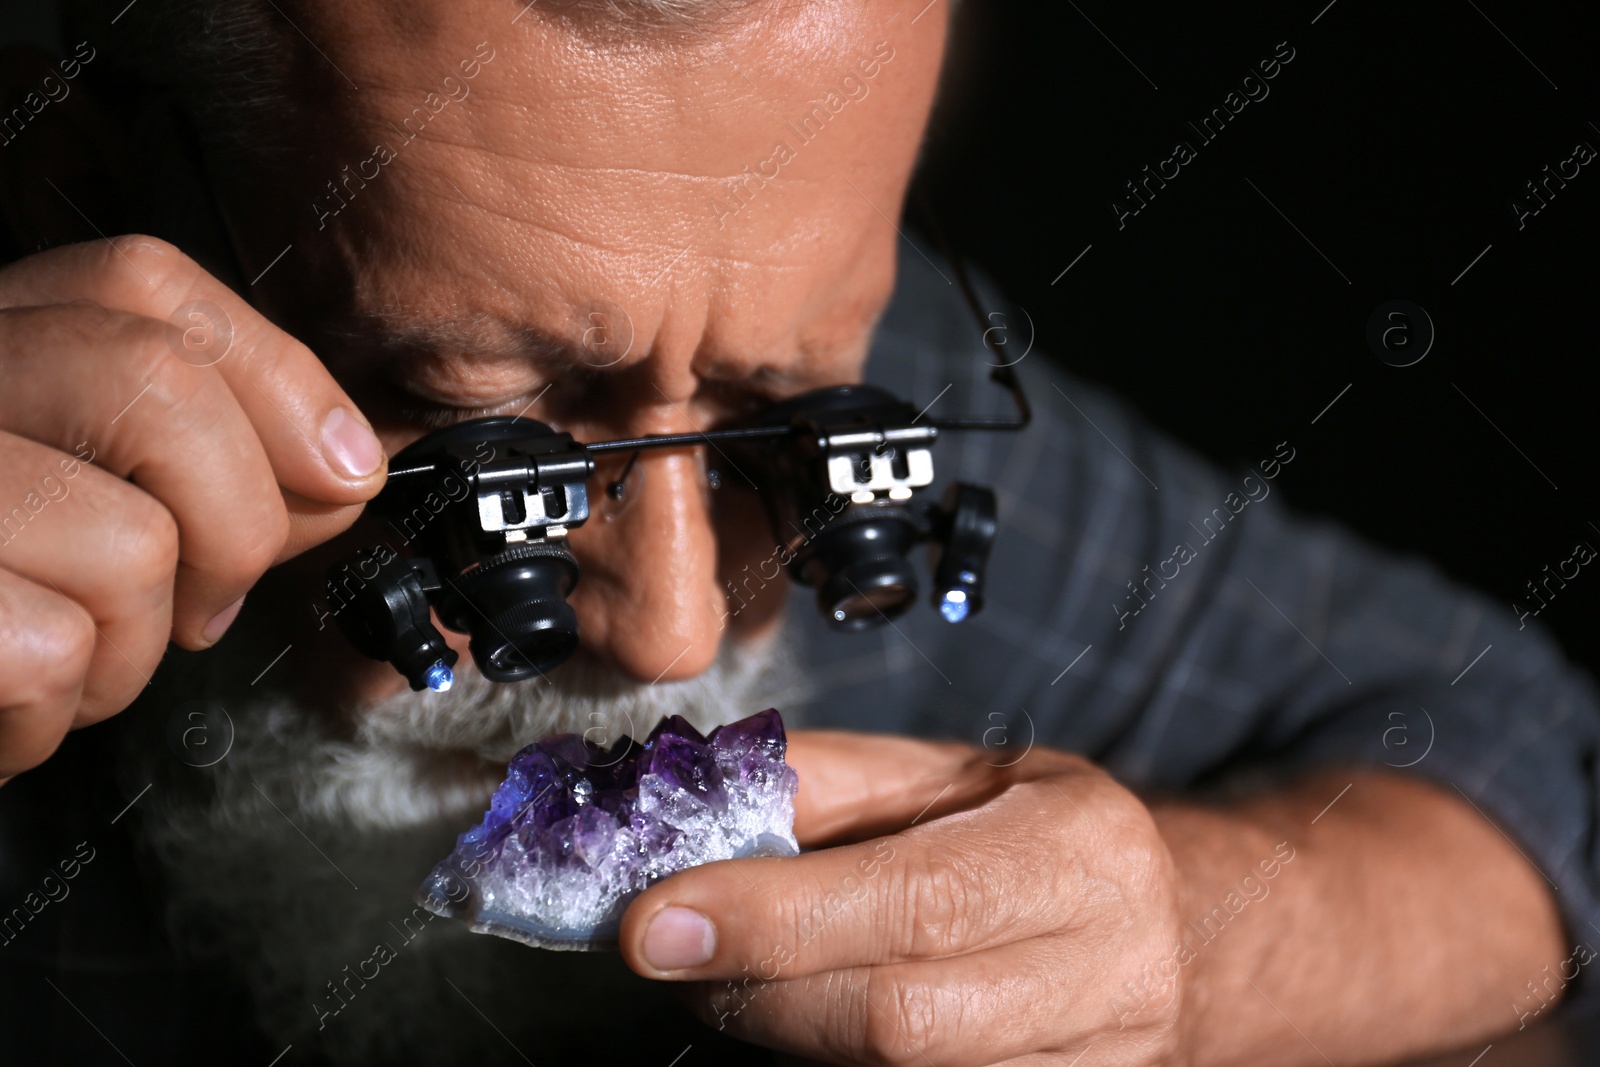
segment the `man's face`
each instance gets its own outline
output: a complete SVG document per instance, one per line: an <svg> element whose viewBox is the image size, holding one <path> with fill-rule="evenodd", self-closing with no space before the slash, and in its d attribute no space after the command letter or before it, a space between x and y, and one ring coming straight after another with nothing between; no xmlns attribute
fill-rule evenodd
<svg viewBox="0 0 1600 1067"><path fill-rule="evenodd" d="M291 269L270 270L255 291L278 319L320 353L374 421L391 455L429 429L474 416L527 414L586 440L702 429L807 389L859 379L873 324L892 290L899 209L935 87L946 13L922 0L758 0L701 27L666 34L589 17L572 20L506 0L349 4L292 9L297 128L279 132L298 146L287 162L226 173L224 201L254 274L291 243ZM777 587L731 618L724 583L774 550L754 499L708 489L707 465L737 479L719 455L699 449L643 453L621 504L607 500L571 540L584 576L573 597L587 653L642 681L693 677L713 662L723 633L764 630L783 604Z"/></svg>

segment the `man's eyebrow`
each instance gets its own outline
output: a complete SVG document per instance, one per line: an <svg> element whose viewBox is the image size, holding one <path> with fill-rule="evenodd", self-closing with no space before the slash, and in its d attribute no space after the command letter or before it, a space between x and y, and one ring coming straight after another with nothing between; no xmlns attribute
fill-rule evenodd
<svg viewBox="0 0 1600 1067"><path fill-rule="evenodd" d="M395 313L368 313L344 319L326 331L329 349L324 358L339 369L400 379L450 357L465 357L480 363L524 363L540 370L569 369L594 366L593 355L577 341L485 314L438 319ZM384 366L373 366L380 358Z"/></svg>
<svg viewBox="0 0 1600 1067"><path fill-rule="evenodd" d="M510 324L496 317L482 315L448 320L391 320L375 324L386 344L403 351L422 352L446 350L492 358L521 359L539 363L568 362L582 358L586 351L578 341L554 335L530 326Z"/></svg>

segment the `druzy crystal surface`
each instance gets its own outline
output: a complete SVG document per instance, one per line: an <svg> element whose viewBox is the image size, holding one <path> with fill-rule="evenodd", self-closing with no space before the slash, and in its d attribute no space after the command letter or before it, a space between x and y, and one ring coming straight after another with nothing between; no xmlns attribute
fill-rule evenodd
<svg viewBox="0 0 1600 1067"><path fill-rule="evenodd" d="M797 775L785 762L786 737L779 712L771 709L701 734L681 716L666 717L642 744L626 737L606 750L575 734L553 735L516 754L481 823L461 835L453 852L433 869L417 893L418 902L438 915L466 920L473 929L552 949L595 949L614 944L619 920L629 901L650 884L678 870L722 859L799 853L792 829Z"/></svg>

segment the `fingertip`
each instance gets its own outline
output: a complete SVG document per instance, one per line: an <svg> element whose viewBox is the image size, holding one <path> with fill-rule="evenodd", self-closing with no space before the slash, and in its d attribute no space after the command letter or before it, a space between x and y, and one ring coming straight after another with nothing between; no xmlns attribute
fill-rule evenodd
<svg viewBox="0 0 1600 1067"><path fill-rule="evenodd" d="M202 630L201 637L207 647L216 643L226 632L240 613L244 600L241 596L211 619Z"/></svg>
<svg viewBox="0 0 1600 1067"><path fill-rule="evenodd" d="M636 942L638 961L643 964L642 974L664 976L708 963L715 957L717 946L717 931L710 918L698 910L678 904L668 904L651 915Z"/></svg>
<svg viewBox="0 0 1600 1067"><path fill-rule="evenodd" d="M659 979L687 964L670 967L661 965L672 961L666 956L671 944L681 940L696 941L701 931L694 938L685 932L690 916L698 917L710 930L711 955L716 949L716 924L704 902L707 895L696 888L694 876L699 872L709 871L715 863L678 871L642 892L625 910L618 928L618 948L628 966L644 977ZM664 915L665 925L657 925Z"/></svg>
<svg viewBox="0 0 1600 1067"><path fill-rule="evenodd" d="M381 443L367 421L356 410L341 405L333 408L324 419L321 431L321 446L324 458L333 473L341 479L350 482L365 482L378 473L385 464L387 457Z"/></svg>

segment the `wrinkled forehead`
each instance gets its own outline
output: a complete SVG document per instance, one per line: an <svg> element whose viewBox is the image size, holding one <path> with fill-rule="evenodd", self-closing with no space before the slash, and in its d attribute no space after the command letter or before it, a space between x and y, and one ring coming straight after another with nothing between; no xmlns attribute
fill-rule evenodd
<svg viewBox="0 0 1600 1067"><path fill-rule="evenodd" d="M298 112L308 150L295 159L288 208L299 254L337 276L347 322L392 324L425 335L443 323L478 324L490 350L514 353L514 342L560 353L621 328L637 341L627 359L679 354L717 377L748 376L752 352L777 365L860 355L860 323L872 319L892 270L896 217L937 79L944 20L924 4L891 0L764 0L732 5L721 15L668 31L497 0L337 4L297 13Z"/></svg>
<svg viewBox="0 0 1600 1067"><path fill-rule="evenodd" d="M419 107L432 114L474 95L471 120L455 130L553 164L604 159L610 167L705 175L725 159L704 154L725 146L730 151L764 147L816 103L829 115L838 102L873 89L885 55L923 44L938 34L935 17L913 25L914 5L893 0L770 0L682 5L707 13L672 29L655 28L585 8L584 15L544 1L523 5L514 0L415 1L401 4L354 3L319 6L304 13L307 49L299 64L317 73L302 82L314 96L333 88L332 96L304 100L312 114L338 119L336 130L364 139L414 117L408 135L420 125ZM613 0L620 10L651 0ZM894 80L905 96L909 78Z"/></svg>

